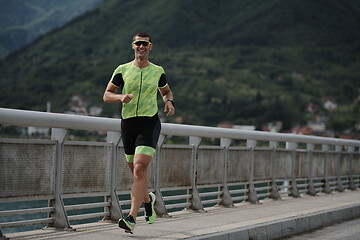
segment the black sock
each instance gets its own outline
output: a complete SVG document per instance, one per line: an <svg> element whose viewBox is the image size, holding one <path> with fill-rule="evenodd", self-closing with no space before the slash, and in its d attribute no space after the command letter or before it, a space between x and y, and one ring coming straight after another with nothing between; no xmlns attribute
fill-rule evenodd
<svg viewBox="0 0 360 240"><path fill-rule="evenodd" d="M144 205L146 212L147 216L151 216L152 214L152 212L151 201L148 203L144 203Z"/></svg>

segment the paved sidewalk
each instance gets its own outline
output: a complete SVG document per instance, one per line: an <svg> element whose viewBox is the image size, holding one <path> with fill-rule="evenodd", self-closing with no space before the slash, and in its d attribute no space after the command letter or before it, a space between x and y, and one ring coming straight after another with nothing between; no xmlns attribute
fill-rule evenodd
<svg viewBox="0 0 360 240"><path fill-rule="evenodd" d="M295 236L289 237L288 240L309 240L307 239L316 240L359 240L360 238L360 218L357 218L357 219L349 221L344 222L337 224L322 228L321 229Z"/></svg>
<svg viewBox="0 0 360 240"><path fill-rule="evenodd" d="M40 230L22 233L10 234L6 235L11 239L52 239L63 240L74 239L85 240L100 239L104 240L117 239L157 239L161 240L188 239L275 239L315 229L351 219L360 218L360 190L355 191L348 191L341 193L335 192L331 194L319 194L319 196L311 196L305 195L300 198L292 198L288 197L278 201L269 200L264 200L259 204L240 203L233 208L214 207L206 209L206 212L197 213L186 211L171 213L171 218L158 218L157 222L151 225L146 224L143 217L139 218L136 228L133 235L127 234L122 230L118 228L117 224L106 222L79 225L73 226L77 231L61 231L52 229Z"/></svg>

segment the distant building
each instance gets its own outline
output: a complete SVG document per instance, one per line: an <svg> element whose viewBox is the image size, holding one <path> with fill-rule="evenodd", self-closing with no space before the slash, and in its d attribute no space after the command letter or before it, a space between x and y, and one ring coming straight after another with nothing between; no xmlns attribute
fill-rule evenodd
<svg viewBox="0 0 360 240"><path fill-rule="evenodd" d="M230 128L242 130L247 130L251 131L255 130L256 127L253 125L235 125L231 122L229 121L224 121L220 123L219 123L217 127L224 128Z"/></svg>
<svg viewBox="0 0 360 240"><path fill-rule="evenodd" d="M307 111L313 113L317 113L319 110L320 109L318 105L312 103L308 103L306 109Z"/></svg>
<svg viewBox="0 0 360 240"><path fill-rule="evenodd" d="M90 116L100 116L102 112L103 109L100 107L95 106L91 106L89 109L89 112Z"/></svg>
<svg viewBox="0 0 360 240"><path fill-rule="evenodd" d="M322 133L326 131L326 126L325 122L319 121L309 121L307 126L311 128L313 132Z"/></svg>
<svg viewBox="0 0 360 240"><path fill-rule="evenodd" d="M294 134L307 135L311 135L313 134L313 130L308 126L298 126L300 125L293 127L292 132Z"/></svg>
<svg viewBox="0 0 360 240"><path fill-rule="evenodd" d="M71 114L81 115L100 116L101 114L103 109L101 107L95 106L90 106L91 104L91 99L87 97L78 94L74 94L71 98L69 104L68 103L69 110L64 113Z"/></svg>
<svg viewBox="0 0 360 240"><path fill-rule="evenodd" d="M323 107L329 111L335 110L338 107L335 100L331 97L324 97L323 100Z"/></svg>
<svg viewBox="0 0 360 240"><path fill-rule="evenodd" d="M253 131L257 128L253 125L234 125L233 128L235 129L244 130Z"/></svg>
<svg viewBox="0 0 360 240"><path fill-rule="evenodd" d="M65 112L69 114L85 115L89 115L87 108L90 103L90 99L78 94L76 94L72 96L70 101L68 105L69 107L69 111Z"/></svg>
<svg viewBox="0 0 360 240"><path fill-rule="evenodd" d="M355 125L355 129L358 130L360 130L360 121L358 121Z"/></svg>
<svg viewBox="0 0 360 240"><path fill-rule="evenodd" d="M39 127L33 127L31 126L27 128L27 135L30 136L41 136L48 137L50 133L50 129L49 128Z"/></svg>
<svg viewBox="0 0 360 240"><path fill-rule="evenodd" d="M228 121L222 121L224 122L220 122L217 127L224 128L233 128L234 124L232 122Z"/></svg>

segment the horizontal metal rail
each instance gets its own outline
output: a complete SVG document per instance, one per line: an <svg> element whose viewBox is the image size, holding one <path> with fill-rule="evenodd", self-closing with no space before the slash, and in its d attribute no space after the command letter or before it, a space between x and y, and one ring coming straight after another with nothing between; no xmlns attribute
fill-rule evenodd
<svg viewBox="0 0 360 240"><path fill-rule="evenodd" d="M84 204L72 205L68 205L64 207L66 211L72 210L85 209L96 208L105 207L109 207L110 205L110 203L108 202L102 202L100 203L94 203Z"/></svg>
<svg viewBox="0 0 360 240"><path fill-rule="evenodd" d="M170 209L181 208L186 208L191 206L191 203L189 202L187 202L185 203L169 204L166 205L166 208L170 210Z"/></svg>
<svg viewBox="0 0 360 240"><path fill-rule="evenodd" d="M164 201L168 201L177 200L187 199L191 198L191 195L189 194L185 194L187 195L179 195L169 196L165 196L163 197Z"/></svg>
<svg viewBox="0 0 360 240"><path fill-rule="evenodd" d="M247 189L243 189L239 190L230 190L228 191L232 194L238 194L247 193L250 191Z"/></svg>
<svg viewBox="0 0 360 240"><path fill-rule="evenodd" d="M209 204L217 204L221 202L221 199L217 199L219 198L215 199L211 199L202 201L202 202L204 205Z"/></svg>
<svg viewBox="0 0 360 240"><path fill-rule="evenodd" d="M232 198L234 202L237 201L243 201L248 199L248 196L241 196L237 197L232 197Z"/></svg>
<svg viewBox="0 0 360 240"><path fill-rule="evenodd" d="M257 194L257 197L260 198L266 198L270 196L270 193L263 193L261 194Z"/></svg>
<svg viewBox="0 0 360 240"><path fill-rule="evenodd" d="M271 187L267 186L265 187L260 187L254 189L257 191L266 191L271 189Z"/></svg>
<svg viewBox="0 0 360 240"><path fill-rule="evenodd" d="M207 197L211 196L222 195L223 192L221 191L215 191L217 192L213 192L201 193L199 194L201 198L202 197Z"/></svg>
<svg viewBox="0 0 360 240"><path fill-rule="evenodd" d="M286 142L309 143L314 144L343 145L356 147L360 147L360 141L312 136L297 135L293 134L277 133L231 129L190 125L163 123L161 133L165 135L184 136L192 136L212 138L219 138L240 139L266 141ZM31 126L85 130L106 131L120 131L120 119L115 119L99 117L95 117L53 113L31 111L0 108L0 124L5 125Z"/></svg>
<svg viewBox="0 0 360 240"><path fill-rule="evenodd" d="M298 184L297 186L300 188L307 188L308 186L308 184L306 183L302 184Z"/></svg>
<svg viewBox="0 0 360 240"><path fill-rule="evenodd" d="M42 219L27 220L19 221L10 222L0 223L0 228L9 228L25 226L33 225L44 224L54 223L55 219L53 218L44 218Z"/></svg>
<svg viewBox="0 0 360 240"><path fill-rule="evenodd" d="M122 200L118 202L120 203L118 204L123 205L130 205L131 204L131 200Z"/></svg>
<svg viewBox="0 0 360 240"><path fill-rule="evenodd" d="M108 212L98 212L96 213L83 214L75 215L69 215L68 218L70 221L79 220L95 218L100 218L106 216L110 216L110 213Z"/></svg>
<svg viewBox="0 0 360 240"><path fill-rule="evenodd" d="M35 214L42 213L49 213L54 211L54 208L52 207L43 207L45 208L40 208L26 209L16 210L0 211L0 217L8 216L23 215Z"/></svg>

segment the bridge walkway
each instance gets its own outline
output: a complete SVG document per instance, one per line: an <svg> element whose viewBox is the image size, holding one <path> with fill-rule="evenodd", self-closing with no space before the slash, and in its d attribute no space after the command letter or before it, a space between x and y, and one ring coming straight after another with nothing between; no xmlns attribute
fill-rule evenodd
<svg viewBox="0 0 360 240"><path fill-rule="evenodd" d="M161 240L186 239L223 239L227 240L234 239L278 239L339 223L345 221L360 218L360 190L353 191L347 190L341 193L335 192L328 194L319 194L315 196L303 195L299 198L287 197L277 201L269 199L263 200L258 204L243 203L237 204L232 208L217 207L207 208L205 212L182 211L173 213L167 218L158 218L157 222L151 225L145 223L144 218L140 217L133 235L127 234L119 228L116 223L103 221L95 223L75 225L75 231L69 231L50 229L46 229L27 232L8 234L7 237L11 239L50 239L65 240L72 239L85 240L100 239L104 240L117 239L157 239Z"/></svg>

